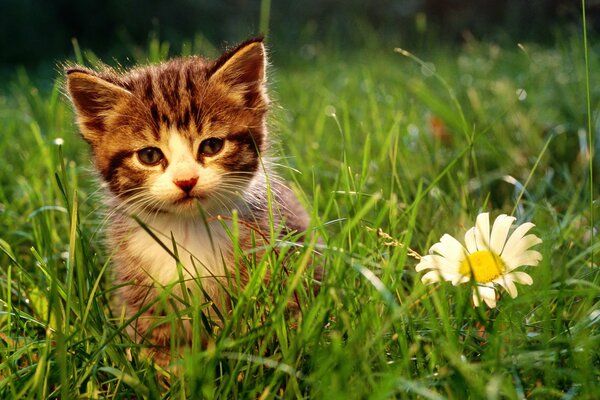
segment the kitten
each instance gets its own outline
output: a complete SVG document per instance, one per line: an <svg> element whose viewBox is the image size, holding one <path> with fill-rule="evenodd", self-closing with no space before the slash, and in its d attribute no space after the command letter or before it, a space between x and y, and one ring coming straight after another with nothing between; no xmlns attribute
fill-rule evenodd
<svg viewBox="0 0 600 400"><path fill-rule="evenodd" d="M269 102L266 91L266 54L261 38L245 42L213 61L195 57L174 59L157 65L135 68L123 74L107 68L98 73L78 66L67 70L67 88L75 108L81 134L91 147L94 164L107 189L106 203L110 210L106 234L114 268L114 282L117 287L115 314L134 319L128 332L137 342L150 345L148 352L161 366L169 363L171 325L158 322L162 316L173 311L185 290L202 297L202 289L214 302L223 299L223 287L239 280L242 285L249 279L246 266L234 262L232 243L218 216L231 216L234 208L239 214L240 243L244 250L251 250L252 240L271 239L268 199L268 190L272 191L272 219L278 236L293 231L304 232L309 226L309 217L292 192L260 160L268 145L266 118ZM183 322L183 341L190 341L191 331L189 322ZM155 300L165 290L172 291L167 303ZM183 267L176 267L175 250Z"/></svg>

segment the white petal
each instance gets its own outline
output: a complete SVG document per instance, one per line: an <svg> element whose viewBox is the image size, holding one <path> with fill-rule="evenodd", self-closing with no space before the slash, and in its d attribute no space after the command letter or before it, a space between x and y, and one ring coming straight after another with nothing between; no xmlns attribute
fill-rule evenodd
<svg viewBox="0 0 600 400"><path fill-rule="evenodd" d="M471 227L465 234L465 244L469 253L475 253L477 250L477 248L475 236L475 227Z"/></svg>
<svg viewBox="0 0 600 400"><path fill-rule="evenodd" d="M420 262L416 265L415 270L418 272L426 269L430 269L435 268L431 259L431 256L427 255L421 258Z"/></svg>
<svg viewBox="0 0 600 400"><path fill-rule="evenodd" d="M452 283L452 285L456 286L462 283L465 283L469 281L470 280L470 276L466 276L459 273L457 273L453 278L451 281Z"/></svg>
<svg viewBox="0 0 600 400"><path fill-rule="evenodd" d="M441 281L442 278L439 272L435 270L428 272L422 276L421 281L425 284L429 284Z"/></svg>
<svg viewBox="0 0 600 400"><path fill-rule="evenodd" d="M480 303L479 300L481 297L488 306L488 307L493 308L496 306L496 293L494 287L484 286L477 286L473 291L473 301L475 306L479 306Z"/></svg>
<svg viewBox="0 0 600 400"><path fill-rule="evenodd" d="M450 272L446 272L442 270L432 270L434 271L430 271L424 275L424 277L429 274L433 272L437 274L438 277L440 277L439 281L443 280L448 281L454 281L458 275L459 278L461 276L457 274Z"/></svg>
<svg viewBox="0 0 600 400"><path fill-rule="evenodd" d="M520 271L514 271L509 274L514 282L521 283L519 284L531 285L533 284L533 280L530 275L524 272Z"/></svg>
<svg viewBox="0 0 600 400"><path fill-rule="evenodd" d="M435 255L427 255L422 257L420 261L414 269L418 272L428 269L439 269L444 267L446 263L441 256Z"/></svg>
<svg viewBox="0 0 600 400"><path fill-rule="evenodd" d="M472 299L475 307L478 307L480 303L479 302L479 296L477 291L474 287L472 294Z"/></svg>
<svg viewBox="0 0 600 400"><path fill-rule="evenodd" d="M459 241L450 235L444 234L438 243L434 244L429 251L431 253L437 253L451 260L455 261L459 263L465 258L465 250Z"/></svg>
<svg viewBox="0 0 600 400"><path fill-rule="evenodd" d="M453 260L450 260L444 257L434 254L427 257L431 257L432 263L436 269L452 273L457 273L460 267L459 263Z"/></svg>
<svg viewBox="0 0 600 400"><path fill-rule="evenodd" d="M496 306L496 299L494 295L494 298L483 298L485 303L487 304L489 308L495 308Z"/></svg>
<svg viewBox="0 0 600 400"><path fill-rule="evenodd" d="M491 231L490 244L490 249L497 254L501 254L505 243L507 239L508 233L512 224L516 219L515 217L509 216L505 214L501 214L495 220Z"/></svg>
<svg viewBox="0 0 600 400"><path fill-rule="evenodd" d="M443 280L452 281L458 273L458 266L454 263L450 262L442 257L437 255L427 255L422 258L420 263L414 268L418 272L425 270L431 270L422 277L422 280L426 279L431 280L434 275L438 278L435 281Z"/></svg>
<svg viewBox="0 0 600 400"><path fill-rule="evenodd" d="M534 234L530 234L523 237L515 244L511 247L506 246L502 254L502 258L512 258L519 255L535 245L542 243L542 240Z"/></svg>
<svg viewBox="0 0 600 400"><path fill-rule="evenodd" d="M477 290L480 296L484 301L490 308L495 308L496 304L496 292L494 288L493 287L485 286L479 286L478 285Z"/></svg>
<svg viewBox="0 0 600 400"><path fill-rule="evenodd" d="M463 276L459 274L455 273L451 273L445 272L442 271L441 273L443 277L446 281L452 282L453 285L455 286L460 283L464 283L464 280L462 280ZM458 283L454 283L454 282L456 282Z"/></svg>
<svg viewBox="0 0 600 400"><path fill-rule="evenodd" d="M535 226L532 222L526 222L516 228L506 242L504 248L505 250L510 249L516 246L516 245L523 237L529 230Z"/></svg>
<svg viewBox="0 0 600 400"><path fill-rule="evenodd" d="M502 260L506 263L507 271L509 272L521 266L536 266L543 258L541 254L537 251L533 250L528 250L510 258L506 258L502 257Z"/></svg>
<svg viewBox="0 0 600 400"><path fill-rule="evenodd" d="M518 294L516 286L515 286L512 278L511 275L505 275L501 277L494 280L493 282L503 286L512 298L515 298Z"/></svg>
<svg viewBox="0 0 600 400"><path fill-rule="evenodd" d="M477 216L475 230L475 237L477 245L477 250L484 250L489 249L490 235L489 217L489 213L482 213Z"/></svg>

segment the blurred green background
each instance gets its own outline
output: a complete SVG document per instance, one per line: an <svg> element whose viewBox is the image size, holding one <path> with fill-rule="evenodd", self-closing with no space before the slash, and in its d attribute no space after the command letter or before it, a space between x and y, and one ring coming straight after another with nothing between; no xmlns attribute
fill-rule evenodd
<svg viewBox="0 0 600 400"><path fill-rule="evenodd" d="M574 399L597 399L600 391L600 315L598 307L600 233L600 88L598 84L600 0L586 1L588 42L584 41L580 0L546 0L264 1L121 0L89 1L0 0L0 399L79 398L161 398L201 398L278 398ZM323 239L322 258L329 269L324 288L310 303L300 323L287 325L284 310L289 298L286 285L254 285L235 301L235 311L209 347L196 350L184 360L186 379L174 379L169 389L156 382L156 370L141 359L108 308L114 286L109 278L111 251L101 245L106 218L85 142L77 136L72 109L64 93L62 66L68 61L128 66L188 54L217 55L222 49L261 32L268 32L273 144L280 172L310 211L315 229ZM423 255L445 232L460 237L479 211L514 214L520 222L534 221L544 259L538 267L524 269L534 279L534 287L520 287L516 300L504 294L496 311L471 308L471 286L423 286L406 246ZM267 257L258 265L281 271L285 263ZM188 315L201 315L205 304L192 304ZM304 258L289 258L292 271ZM133 347L133 359L123 349Z"/></svg>
<svg viewBox="0 0 600 400"><path fill-rule="evenodd" d="M4 72L12 70L15 65L45 68L73 55L72 38L76 38L82 49L91 49L103 59L120 59L131 54L131 48L145 47L150 34L170 43L175 55L190 40L204 40L220 48L266 30L267 22L272 44L277 50L275 57L288 51L310 53L316 51L324 44L350 49L373 45L373 35L378 37L377 43L414 50L425 49L437 43L457 44L471 37L503 43L528 42L552 43L559 36L572 29L577 29L581 19L581 2L573 0L380 0L374 1L352 0L343 1L335 0L277 1L243 0L224 1L214 0L107 0L103 1L69 0L0 0L0 67ZM600 19L600 0L588 0L587 6L590 25L597 26Z"/></svg>

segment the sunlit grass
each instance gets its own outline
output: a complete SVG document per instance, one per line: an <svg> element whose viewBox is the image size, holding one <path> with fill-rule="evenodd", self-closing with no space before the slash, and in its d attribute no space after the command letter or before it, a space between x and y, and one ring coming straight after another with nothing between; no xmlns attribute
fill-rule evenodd
<svg viewBox="0 0 600 400"><path fill-rule="evenodd" d="M337 398L595 398L599 389L599 278L597 262L600 243L590 227L591 212L598 222L598 181L589 185L590 168L599 168L589 158L591 145L598 147L598 138L587 134L586 88L590 89L591 111L598 113L598 88L586 85L581 40L577 39L551 50L528 45L506 49L473 41L457 52L439 49L420 56L424 65L391 49L338 53L320 47L278 67L276 50L270 75L274 101L271 123L280 170L312 214L313 228L305 247L285 266L285 243L253 264L253 276L246 290L233 294L233 310L215 327L202 318L210 305L190 300L183 315L170 319L176 330L179 318L193 317L195 333L213 330L207 345L196 340L180 364L180 376L156 370L123 333L121 316L110 314L110 251L103 249L99 189L91 171L88 152L73 126L73 115L58 82L49 90L39 90L23 71L4 87L0 99L0 398L150 397ZM514 214L519 222L532 221L544 242L538 249L545 258L538 267L524 269L535 279L532 287L520 287L516 300L503 293L496 309L472 308L469 287L424 286L414 269L417 259L444 233L461 236L480 211ZM303 270L313 249L328 272L318 296L303 290ZM285 309L296 284L303 304L301 320L294 320ZM164 59L169 47L154 40L147 53L150 60ZM260 278L268 268L278 278L265 285ZM597 57L589 57L590 71L598 70Z"/></svg>

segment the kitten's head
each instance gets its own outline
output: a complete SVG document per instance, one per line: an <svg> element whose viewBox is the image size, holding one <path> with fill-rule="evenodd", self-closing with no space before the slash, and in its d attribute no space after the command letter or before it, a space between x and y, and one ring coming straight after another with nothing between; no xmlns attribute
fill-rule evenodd
<svg viewBox="0 0 600 400"><path fill-rule="evenodd" d="M176 59L158 65L136 68L123 74L109 69L99 72L77 67L67 70L68 90L76 111L78 124L83 137L91 146L95 166L113 194L133 212L148 211L183 213L195 211L198 203L206 209L217 209L231 204L236 194L244 191L259 169L259 155L266 142L265 116L268 104L265 88L265 50L261 39L255 39L244 43L222 55L219 59L210 61L195 57Z"/></svg>

